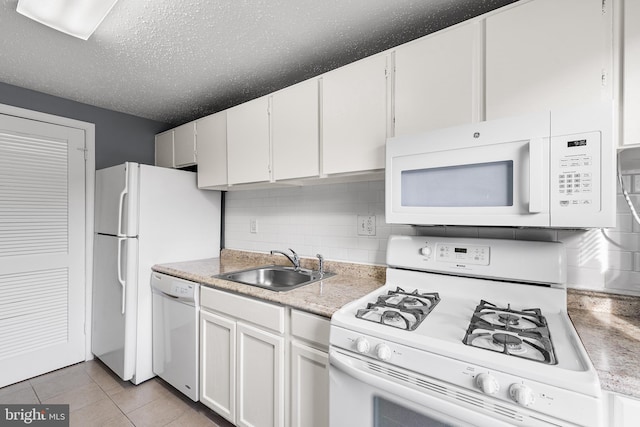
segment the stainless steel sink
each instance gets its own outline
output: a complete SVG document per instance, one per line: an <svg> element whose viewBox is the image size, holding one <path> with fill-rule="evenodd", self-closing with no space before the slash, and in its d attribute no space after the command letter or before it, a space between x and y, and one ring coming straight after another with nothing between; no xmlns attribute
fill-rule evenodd
<svg viewBox="0 0 640 427"><path fill-rule="evenodd" d="M255 268L227 273L221 274L214 277L248 285L260 287L280 292L294 289L336 275L332 273L325 273L321 276L318 271L303 269L296 270L292 267L276 266L274 265Z"/></svg>

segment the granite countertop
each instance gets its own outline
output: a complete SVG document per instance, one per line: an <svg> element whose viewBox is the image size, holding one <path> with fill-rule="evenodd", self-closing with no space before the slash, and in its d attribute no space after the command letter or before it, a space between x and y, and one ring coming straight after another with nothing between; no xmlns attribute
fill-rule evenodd
<svg viewBox="0 0 640 427"><path fill-rule="evenodd" d="M157 265L152 270L200 283L207 286L230 291L299 309L330 318L334 312L344 305L369 293L384 284L385 268L381 267L325 261L325 271L335 273L335 276L285 292L278 292L213 277L223 273L267 265L287 265L288 261L280 255L273 256L266 254L250 253L224 249L220 258L214 258ZM317 269L317 260L302 258L301 267Z"/></svg>
<svg viewBox="0 0 640 427"><path fill-rule="evenodd" d="M334 312L344 305L367 294L385 283L385 267L331 262L325 262L326 271L335 272L336 276L286 292L278 292L211 277L223 273L272 264L287 265L288 261L284 257L224 249L220 258L154 265L153 270L200 283L207 286L234 292L288 306L330 318ZM640 297L568 289L568 313L598 374L603 390L640 398L640 373L638 362L640 351ZM302 259L303 268L317 268L315 259Z"/></svg>
<svg viewBox="0 0 640 427"><path fill-rule="evenodd" d="M634 397L640 399L640 366L638 362L640 353L640 298L636 297L570 289L568 293L568 309L569 315L598 374L603 390L615 392Z"/></svg>

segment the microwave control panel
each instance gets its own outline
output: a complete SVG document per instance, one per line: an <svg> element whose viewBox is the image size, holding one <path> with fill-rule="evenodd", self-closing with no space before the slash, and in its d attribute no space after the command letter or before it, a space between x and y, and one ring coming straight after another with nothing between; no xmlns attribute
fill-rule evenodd
<svg viewBox="0 0 640 427"><path fill-rule="evenodd" d="M551 173L552 205L565 209L586 212L596 212L600 210L600 162L601 140L599 131L583 134L576 134L557 137L553 137L551 145L552 153L552 169Z"/></svg>

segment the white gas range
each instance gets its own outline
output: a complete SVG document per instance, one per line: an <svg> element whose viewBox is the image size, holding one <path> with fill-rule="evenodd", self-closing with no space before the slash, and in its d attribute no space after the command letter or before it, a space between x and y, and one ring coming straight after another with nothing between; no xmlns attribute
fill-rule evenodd
<svg viewBox="0 0 640 427"><path fill-rule="evenodd" d="M331 320L330 381L331 426L488 426L511 425L534 426L599 426L602 422L602 399L598 377L567 314L566 305L566 267L564 246L560 243L437 237L393 236L389 239L387 279L383 287L337 311Z"/></svg>

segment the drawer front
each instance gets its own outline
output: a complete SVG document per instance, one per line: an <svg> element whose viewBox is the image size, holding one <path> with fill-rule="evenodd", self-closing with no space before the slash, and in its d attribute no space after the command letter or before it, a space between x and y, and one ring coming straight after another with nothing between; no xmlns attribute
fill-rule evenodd
<svg viewBox="0 0 640 427"><path fill-rule="evenodd" d="M291 311L291 333L294 337L311 342L324 348L328 348L329 344L330 320L321 316L316 315L293 309Z"/></svg>
<svg viewBox="0 0 640 427"><path fill-rule="evenodd" d="M280 333L284 333L285 317L284 315L285 311L284 307L264 302L223 291L202 286L201 289L201 305L203 309L213 310L259 326Z"/></svg>

